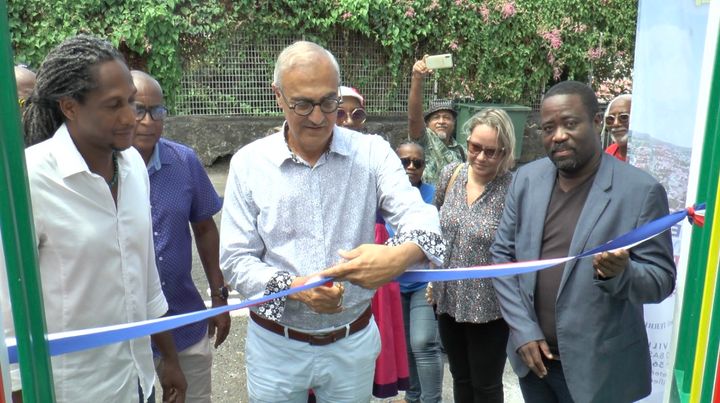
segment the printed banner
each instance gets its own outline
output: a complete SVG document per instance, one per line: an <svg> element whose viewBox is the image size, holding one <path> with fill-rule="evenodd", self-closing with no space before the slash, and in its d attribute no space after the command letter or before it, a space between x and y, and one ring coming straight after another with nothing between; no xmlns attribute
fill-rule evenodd
<svg viewBox="0 0 720 403"><path fill-rule="evenodd" d="M700 150L692 150L700 76L709 6L707 1L685 0L641 0L639 4L637 34L634 60L632 113L630 122L631 136L628 147L628 162L647 171L666 187L670 209L674 210L685 206L687 188L697 186L688 181L692 158L700 158ZM671 339L675 323L673 317L676 293L674 293L662 303L645 305L645 318L652 362L653 391L643 402L662 402L666 384L670 379ZM680 226L673 226L672 233L675 261L679 263L676 290L683 289L685 269L681 260L681 235Z"/></svg>

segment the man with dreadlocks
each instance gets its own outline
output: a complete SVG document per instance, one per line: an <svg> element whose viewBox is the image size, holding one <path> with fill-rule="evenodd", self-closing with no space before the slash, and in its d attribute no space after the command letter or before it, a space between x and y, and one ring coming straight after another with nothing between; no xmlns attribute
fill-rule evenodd
<svg viewBox="0 0 720 403"><path fill-rule="evenodd" d="M159 317L167 312L168 306L162 291L155 262L149 198L149 180L143 159L132 146L136 120L135 89L132 78L121 54L106 41L84 35L67 39L49 53L37 72L37 84L23 117L25 132L29 137L42 142L26 149L26 156L47 322L50 333L139 321ZM52 362L56 402L130 402L138 400L138 383L140 387L140 400L145 402L154 382L154 368L149 336L102 347L53 357ZM163 356L164 367L159 378L164 392L163 401L183 402L186 386L169 331L151 336Z"/></svg>

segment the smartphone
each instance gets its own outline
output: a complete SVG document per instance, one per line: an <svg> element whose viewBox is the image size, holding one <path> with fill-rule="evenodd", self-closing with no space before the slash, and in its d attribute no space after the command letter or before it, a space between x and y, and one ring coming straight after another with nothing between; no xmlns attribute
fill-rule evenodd
<svg viewBox="0 0 720 403"><path fill-rule="evenodd" d="M427 69L436 69L451 68L453 65L452 54L442 54L436 55L428 56L425 61Z"/></svg>

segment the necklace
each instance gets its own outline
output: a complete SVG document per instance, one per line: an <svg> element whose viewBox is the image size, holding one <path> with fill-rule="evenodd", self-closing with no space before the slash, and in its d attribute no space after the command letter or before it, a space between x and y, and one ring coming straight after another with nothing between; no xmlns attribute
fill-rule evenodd
<svg viewBox="0 0 720 403"><path fill-rule="evenodd" d="M118 180L118 167L117 154L114 150L112 153L113 171L113 175L110 181L106 181L109 187L112 188L117 184Z"/></svg>

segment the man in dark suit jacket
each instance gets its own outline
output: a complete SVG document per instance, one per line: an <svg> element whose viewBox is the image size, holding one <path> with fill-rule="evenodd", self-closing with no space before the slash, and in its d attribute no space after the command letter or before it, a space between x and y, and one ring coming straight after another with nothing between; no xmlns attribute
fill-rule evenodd
<svg viewBox="0 0 720 403"><path fill-rule="evenodd" d="M667 232L636 246L570 262L535 273L498 278L494 282L504 317L511 328L507 354L517 375L526 402L631 402L648 395L651 389L651 365L643 316L643 304L660 302L672 293L675 281L675 271L670 234ZM568 81L557 84L546 93L541 106L541 137L548 156L519 169L509 190L504 211L492 250L495 263L570 256L587 250L668 213L668 204L665 189L648 174L603 153L599 137L601 122L597 100L593 91L583 83Z"/></svg>

